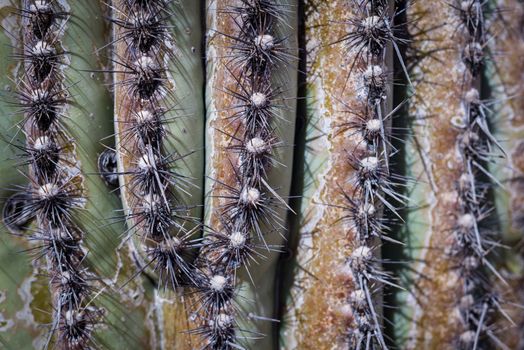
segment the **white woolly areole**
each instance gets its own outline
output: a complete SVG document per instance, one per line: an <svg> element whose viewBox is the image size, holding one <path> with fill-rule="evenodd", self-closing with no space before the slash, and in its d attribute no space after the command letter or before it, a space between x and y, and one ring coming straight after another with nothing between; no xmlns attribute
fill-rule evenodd
<svg viewBox="0 0 524 350"><path fill-rule="evenodd" d="M357 248L356 248L351 255L351 259L355 260L364 262L370 260L372 257L372 253L370 248L366 246L361 246Z"/></svg>
<svg viewBox="0 0 524 350"><path fill-rule="evenodd" d="M152 120L154 117L153 113L150 112L146 110L141 110L137 112L136 113L135 119L140 123L146 122Z"/></svg>
<svg viewBox="0 0 524 350"><path fill-rule="evenodd" d="M339 266L337 270L337 275L345 279L353 279L355 278L353 270L353 262L351 258L350 257L349 261Z"/></svg>
<svg viewBox="0 0 524 350"><path fill-rule="evenodd" d="M210 279L209 283L210 287L213 291L220 292L222 292L224 289L227 283L227 281L225 277L220 275L215 275Z"/></svg>
<svg viewBox="0 0 524 350"><path fill-rule="evenodd" d="M31 96L31 100L36 102L48 96L49 92L42 89L36 89L32 91L30 95Z"/></svg>
<svg viewBox="0 0 524 350"><path fill-rule="evenodd" d="M361 246L356 248L351 255L349 262L349 267L354 271L358 273L366 270L368 262L372 259L372 252L370 248L366 246Z"/></svg>
<svg viewBox="0 0 524 350"><path fill-rule="evenodd" d="M380 119L371 119L366 122L366 129L371 132L378 132L381 130L381 126L382 124Z"/></svg>
<svg viewBox="0 0 524 350"><path fill-rule="evenodd" d="M460 336L460 341L464 344L469 344L473 343L476 337L476 335L475 331L471 330L467 330L469 331L463 332Z"/></svg>
<svg viewBox="0 0 524 350"><path fill-rule="evenodd" d="M463 320L462 313L460 307L457 306L453 308L451 313L451 317L456 320L460 322L464 321Z"/></svg>
<svg viewBox="0 0 524 350"><path fill-rule="evenodd" d="M233 323L233 319L231 316L224 313L222 313L215 317L214 324L216 327L224 329L230 327Z"/></svg>
<svg viewBox="0 0 524 350"><path fill-rule="evenodd" d="M48 55L52 53L54 53L54 51L53 47L48 44L47 42L43 41L38 41L33 47L31 50L32 53L36 55Z"/></svg>
<svg viewBox="0 0 524 350"><path fill-rule="evenodd" d="M464 295L460 300L460 307L464 309L467 309L473 306L474 304L474 297L470 294L466 294L468 295Z"/></svg>
<svg viewBox="0 0 524 350"><path fill-rule="evenodd" d="M247 187L242 190L242 191L240 195L240 200L244 203L252 205L256 205L260 199L260 191L257 189L253 187Z"/></svg>
<svg viewBox="0 0 524 350"><path fill-rule="evenodd" d="M377 65L369 65L363 74L363 77L365 81L369 81L373 80L375 83L382 78L383 71L381 67Z"/></svg>
<svg viewBox="0 0 524 350"><path fill-rule="evenodd" d="M467 173L463 173L463 175L462 173L459 179L460 182L469 182L467 183L471 182L469 181L470 179L468 174Z"/></svg>
<svg viewBox="0 0 524 350"><path fill-rule="evenodd" d="M61 283L63 284L67 284L71 279L71 274L67 271L63 271L61 274Z"/></svg>
<svg viewBox="0 0 524 350"><path fill-rule="evenodd" d="M475 221L475 217L471 214L468 213L463 215L458 218L458 225L463 228L470 229L474 227Z"/></svg>
<svg viewBox="0 0 524 350"><path fill-rule="evenodd" d="M477 89L473 88L472 87L465 95L465 101L469 103L478 102L480 98L479 92Z"/></svg>
<svg viewBox="0 0 524 350"><path fill-rule="evenodd" d="M463 264L466 269L471 271L479 267L479 262L477 258L473 256L470 256L465 258Z"/></svg>
<svg viewBox="0 0 524 350"><path fill-rule="evenodd" d="M234 231L236 232L232 232L229 238L230 240L231 246L234 248L241 248L245 245L246 241L246 237L243 233L239 231Z"/></svg>
<svg viewBox="0 0 524 350"><path fill-rule="evenodd" d="M462 188L469 188L471 184L471 182L468 174L467 173L463 173L460 177L459 179L459 183Z"/></svg>
<svg viewBox="0 0 524 350"><path fill-rule="evenodd" d="M353 311L351 305L347 304L344 304L340 306L339 311L341 315L347 318L351 318L353 315Z"/></svg>
<svg viewBox="0 0 524 350"><path fill-rule="evenodd" d="M256 92L252 94L250 98L251 102L255 107L259 108L264 107L267 103L267 97L264 93Z"/></svg>
<svg viewBox="0 0 524 350"><path fill-rule="evenodd" d="M135 65L141 69L143 70L150 69L154 69L156 66L154 61L151 57L144 55L135 61Z"/></svg>
<svg viewBox="0 0 524 350"><path fill-rule="evenodd" d="M41 198L48 198L54 196L58 194L60 190L58 186L52 183L47 183L43 185L38 189L38 193Z"/></svg>
<svg viewBox="0 0 524 350"><path fill-rule="evenodd" d="M247 142L245 147L248 152L254 154L259 154L263 153L267 151L268 147L267 143L262 139L258 137L254 137Z"/></svg>
<svg viewBox="0 0 524 350"><path fill-rule="evenodd" d="M360 289L353 291L350 295L350 299L353 304L359 308L361 308L365 306L366 304L366 297L365 292L361 289Z"/></svg>
<svg viewBox="0 0 524 350"><path fill-rule="evenodd" d="M148 170L155 167L156 162L156 156L148 154L143 154L139 159L137 165L138 163L138 167L143 170Z"/></svg>
<svg viewBox="0 0 524 350"><path fill-rule="evenodd" d="M274 46L274 37L270 35L266 34L262 35L258 35L254 40L256 45L260 47L263 50L271 50Z"/></svg>
<svg viewBox="0 0 524 350"><path fill-rule="evenodd" d="M33 148L36 150L43 150L49 148L51 141L49 137L45 136L40 136L35 140L33 144Z"/></svg>
<svg viewBox="0 0 524 350"><path fill-rule="evenodd" d="M371 30L381 25L381 17L377 16L370 16L362 20L362 24L366 29Z"/></svg>
<svg viewBox="0 0 524 350"><path fill-rule="evenodd" d="M474 42L467 44L465 50L468 51L476 53L481 53L483 52L483 48L481 44L478 42Z"/></svg>
<svg viewBox="0 0 524 350"><path fill-rule="evenodd" d="M360 206L359 210L359 214L362 216L366 215L369 217L373 217L376 213L376 209L374 205L369 203L367 203L362 206Z"/></svg>
<svg viewBox="0 0 524 350"><path fill-rule="evenodd" d="M49 4L44 0L36 0L33 2L35 3L30 5L30 11L33 12L41 11L42 10L49 10L51 5Z"/></svg>
<svg viewBox="0 0 524 350"><path fill-rule="evenodd" d="M360 161L360 165L362 169L369 172L377 170L379 165L379 161L377 157L371 156L369 157L364 158Z"/></svg>

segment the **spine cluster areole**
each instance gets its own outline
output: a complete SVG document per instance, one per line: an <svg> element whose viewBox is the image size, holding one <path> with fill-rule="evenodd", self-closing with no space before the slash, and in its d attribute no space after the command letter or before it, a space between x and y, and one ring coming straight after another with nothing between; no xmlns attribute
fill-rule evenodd
<svg viewBox="0 0 524 350"><path fill-rule="evenodd" d="M20 101L20 110L25 116L22 127L26 138L26 146L21 148L28 164L29 194L26 198L25 213L36 217L36 230L30 237L30 241L37 242L39 251L37 257L45 257L47 262L47 272L49 276L53 309L52 322L48 343L60 349L85 349L93 344L93 330L103 315L103 310L94 306L93 301L96 276L89 272L85 264L86 252L82 245L84 233L79 216L87 201L83 175L77 158L75 141L68 135L68 109L73 100L69 93L64 71L68 68L68 53L61 43L61 38L67 28L70 15L56 2L44 0L32 1L22 1L21 14L23 26L22 40L23 44L20 56L23 68L18 94Z"/></svg>
<svg viewBox="0 0 524 350"><path fill-rule="evenodd" d="M195 227L188 223L196 220L189 216L189 209L182 196L192 184L190 179L178 171L186 156L179 151L167 152L167 146L172 144L173 135L169 131L167 124L178 122L173 115L177 104L174 92L176 87L167 63L176 59L174 41L170 20L173 16L172 1L119 0L114 2L112 8L113 16L112 21L115 25L114 40L114 52L115 124L117 140L117 161L122 195L126 206L125 210L129 228L124 238L137 237L135 246L139 253L135 255L143 271L149 267L158 276L157 283L163 288L176 288L191 283L193 276L190 260L190 251L195 245L191 238Z"/></svg>

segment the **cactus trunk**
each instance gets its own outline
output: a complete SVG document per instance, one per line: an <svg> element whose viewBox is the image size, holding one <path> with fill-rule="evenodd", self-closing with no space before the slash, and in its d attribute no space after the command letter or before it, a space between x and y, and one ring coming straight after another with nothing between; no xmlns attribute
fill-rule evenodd
<svg viewBox="0 0 524 350"><path fill-rule="evenodd" d="M0 80L4 87L0 97L1 172L0 182L3 222L0 251L0 347L8 349L194 349L209 350L264 349L516 349L523 346L524 298L519 288L524 278L522 239L524 191L522 69L524 4L516 0L419 1L401 0L131 0L91 1L61 0L0 0Z"/></svg>

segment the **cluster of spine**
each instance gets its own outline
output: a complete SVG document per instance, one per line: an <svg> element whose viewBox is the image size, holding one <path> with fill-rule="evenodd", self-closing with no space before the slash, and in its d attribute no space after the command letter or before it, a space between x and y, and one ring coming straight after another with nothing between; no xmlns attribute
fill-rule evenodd
<svg viewBox="0 0 524 350"><path fill-rule="evenodd" d="M405 198L394 189L404 180L399 176L390 173L389 158L393 149L389 141L391 128L388 124L388 87L386 49L389 44L398 50L397 40L394 36L387 0L373 1L354 1L355 17L349 20L349 32L341 41L345 42L351 54L355 57L348 79L354 79L360 105L353 110L348 111L352 116L352 121L344 124L343 128L361 136L361 140L354 150L348 150L347 160L355 172L351 179L352 192L344 194L347 204L347 216L351 222L351 232L355 232L353 249L347 260L348 273L352 276L355 287L349 298L348 302L354 320L349 329L348 341L350 348L374 348L385 349L386 345L382 332L381 310L375 300L383 284L392 284L389 274L381 269L380 248L381 240L390 239L385 236L389 220L380 217L385 208L396 215L399 208L389 201L393 201L401 205L405 204Z"/></svg>
<svg viewBox="0 0 524 350"><path fill-rule="evenodd" d="M240 311L235 302L237 269L248 266L250 261L261 255L257 248L272 249L265 242L264 235L266 230L273 232L282 230L281 221L274 210L280 206L282 200L268 184L267 175L274 162L273 152L280 143L272 126L278 107L274 102L278 92L272 85L272 74L276 65L281 62L285 50L282 45L283 40L275 37L276 25L279 19L279 6L273 0L242 0L238 7L232 7L222 10L230 16L235 24L236 34L226 36L231 43L226 68L237 84L237 88L226 91L233 101L227 118L236 125L234 134L226 134L231 141L225 150L228 154L234 174L234 184L228 185L216 179L218 185L224 188L218 196L222 203L214 214L218 219L217 227L213 227L203 244L198 263L202 271L197 280L197 286L200 303L199 316L201 323L197 331L203 337L203 349L241 349L238 325Z"/></svg>
<svg viewBox="0 0 524 350"><path fill-rule="evenodd" d="M489 215L490 210L487 197L492 186L485 179L497 181L488 173L487 165L496 158L500 158L504 152L491 133L487 116L487 108L480 99L479 86L486 53L485 48L487 44L486 22L484 15L487 5L485 1L475 0L467 0L453 5L460 22L458 33L462 41L461 55L465 68L462 101L464 112L463 116L456 117L452 122L459 131L456 146L462 162L463 172L456 186L458 193L458 205L459 211L455 227L453 228L454 244L447 252L456 262L456 270L463 282L463 291L459 302L455 309L457 316L463 326L463 331L458 340L456 346L465 349L478 348L480 339L484 335L500 346L504 347L494 334L488 325L490 316L500 306L498 298L491 290L489 279L485 274L487 269L498 275L495 269L487 259L487 255L496 245L489 236L489 231L482 223Z"/></svg>
<svg viewBox="0 0 524 350"><path fill-rule="evenodd" d="M37 244L40 251L36 256L46 258L54 310L52 326L49 341L54 337L55 347L59 349L88 349L92 344L94 328L102 316L102 310L92 306L94 276L84 266L86 254L81 245L84 234L75 221L75 215L86 203L83 185L83 177L74 153L75 143L67 136L64 121L70 101L62 70L65 65L65 53L59 42L69 16L54 1L42 0L24 0L20 11L23 25L23 51L20 56L24 68L18 92L21 110L24 114L23 128L27 141L23 150L29 166L29 193L25 198L25 213L36 213L36 229L29 239Z"/></svg>
<svg viewBox="0 0 524 350"><path fill-rule="evenodd" d="M124 179L122 188L128 207L129 233L140 235L141 247L145 252L148 260L142 268L150 266L158 276L158 285L173 288L192 282L192 269L188 261L193 244L191 240L191 229L187 229L188 208L183 202L182 196L190 181L175 170L185 157L177 152L169 153L166 148L170 136L165 125L171 121L168 115L174 111L175 104L174 87L167 64L174 59L174 42L171 32L170 20L173 15L170 11L172 2L168 0L119 0L114 2L113 7L115 30L114 49L116 101L115 107L119 160L119 175Z"/></svg>

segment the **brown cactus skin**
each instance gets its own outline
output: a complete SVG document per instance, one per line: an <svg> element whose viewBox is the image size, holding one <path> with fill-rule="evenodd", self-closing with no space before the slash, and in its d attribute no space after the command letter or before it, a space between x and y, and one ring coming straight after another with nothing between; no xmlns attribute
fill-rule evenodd
<svg viewBox="0 0 524 350"><path fill-rule="evenodd" d="M197 348L198 340L193 334L187 331L195 328L191 311L191 305L195 302L189 295L184 295L183 291L176 292L168 291L161 296L163 297L156 296L157 306L162 309L157 311L158 319L160 323L160 349L169 349L192 350Z"/></svg>
<svg viewBox="0 0 524 350"><path fill-rule="evenodd" d="M315 16L309 16L306 23L306 43L311 64L308 68L308 92L312 92L311 101L311 109L313 128L318 127L317 135L309 135L311 141L306 144L306 170L320 175L310 179L311 188L305 190L301 209L303 215L299 232L291 232L299 235L297 258L293 286L287 299L283 317L283 328L281 332L281 343L284 349L340 349L344 343L344 334L353 321L351 315L341 311L353 287L351 279L344 275L342 269L352 248L354 232L349 232L344 222L335 222L344 215L341 209L325 205L344 206L344 200L340 193L341 188L350 192L347 182L354 170L344 160L347 149L354 149L359 140L335 135L337 126L351 118L347 113L343 113L344 107L341 101L350 107L355 103L353 80L349 80L345 91L343 91L352 61L342 44L325 45L343 36L345 32L344 25L325 25L335 18L348 18L352 13L346 2L336 0L317 3Z"/></svg>
<svg viewBox="0 0 524 350"><path fill-rule="evenodd" d="M438 349L442 347L451 347L452 343L462 331L458 319L453 316L453 310L456 300L460 297L462 286L460 279L452 270L452 261L445 255L445 247L451 246L453 238L450 232L455 223L454 213L458 210L458 194L454 187L464 170L455 149L458 132L452 127L451 119L464 113L460 105L463 76L460 53L455 50L456 44L454 37L457 24L442 19L447 18L455 18L452 8L444 1L413 1L409 9L408 16L419 19L410 27L411 34L422 33L412 44L415 48L423 52L433 51L433 55L421 59L414 73L414 80L419 74L425 79L415 83L414 91L415 99L411 106L411 113L416 119L415 133L421 147L419 151L425 165L426 177L424 182L417 185L423 187L424 203L415 215L417 222L428 222L427 232L420 232L425 236L419 240L424 247L418 258L423 261L417 268L421 277L418 286L421 293L416 299L408 298L408 303L414 308L412 328L410 329L408 349Z"/></svg>
<svg viewBox="0 0 524 350"><path fill-rule="evenodd" d="M208 113L214 113L208 117L207 138L213 141L210 143L211 153L206 159L206 172L211 178L216 179L228 184L235 184L234 174L226 152L220 151L227 147L229 143L226 133L233 134L236 126L227 122L229 106L234 105L234 98L230 95L221 91L230 88L235 88L236 82L223 66L222 57L227 57L229 44L226 36L218 34L235 35L235 25L230 15L221 11L238 3L233 0L225 0L223 1L208 1L207 6L206 19L208 28L206 64L208 72L206 103ZM206 217L210 218L210 226L214 227L219 224L211 208L218 206L219 198L210 196ZM219 133L215 130L219 129L225 133Z"/></svg>
<svg viewBox="0 0 524 350"><path fill-rule="evenodd" d="M338 349L352 347L350 334L358 329L349 300L352 292L358 289L348 271L348 258L360 244L354 224L348 217L346 194L354 200L360 200L360 194L351 182L357 173L348 160L349 154L361 157L368 152L366 142L358 131L343 128L343 124L358 123L359 118L353 113L363 113L362 97L358 99L360 71L367 69L366 63L357 59L356 50L348 50L347 43L338 41L348 33L348 24L343 21L352 18L358 18L356 5L348 1L333 0L329 1L311 1L307 3L305 30L308 66L307 71L308 110L311 116L307 122L305 162L304 189L297 232L291 232L299 242L293 267L288 269L293 275L290 289L284 287L285 301L282 319L281 346L285 349ZM381 292L375 292L373 306L379 317L381 313ZM391 53L387 49L385 64L390 65ZM386 108L390 108L391 97L388 93ZM374 249L375 257L380 258L380 249ZM365 242L375 248L377 242Z"/></svg>
<svg viewBox="0 0 524 350"><path fill-rule="evenodd" d="M461 100L471 86L476 86L461 60L460 48L464 45L460 32L460 21L456 11L446 1L412 1L408 11L408 18L412 18L409 29L414 38L412 45L421 58L415 65L414 75L416 80L410 114L414 117L416 146L421 158L419 168L425 172L424 180L417 187L420 208L408 218L408 223L428 223L426 232L420 231L418 241L422 249L415 253L415 260L421 261L416 267L418 278L415 289L421 292L407 298L408 305L411 309L411 327L408 337L407 349L423 348L428 349L450 348L457 346L460 336L467 330L457 314L459 302L464 295L464 285L457 268L459 262L451 256L450 250L456 243L453 233L456 226L460 208L457 188L462 174L467 173L456 144L460 133L452 124L452 119L465 116Z"/></svg>

